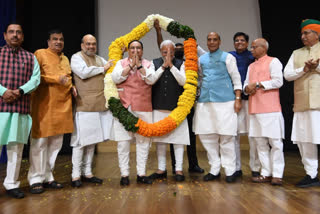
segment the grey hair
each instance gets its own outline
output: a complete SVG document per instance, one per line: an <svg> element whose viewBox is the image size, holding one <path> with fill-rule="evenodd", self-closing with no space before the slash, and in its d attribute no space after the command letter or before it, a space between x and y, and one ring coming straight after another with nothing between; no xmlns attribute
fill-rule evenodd
<svg viewBox="0 0 320 214"><path fill-rule="evenodd" d="M316 32L318 31L311 30L312 32L318 35L318 38L320 42L320 33Z"/></svg>
<svg viewBox="0 0 320 214"><path fill-rule="evenodd" d="M174 43L170 40L164 40L160 45L160 49L162 49L162 47L167 45L171 45L175 48L176 47Z"/></svg>

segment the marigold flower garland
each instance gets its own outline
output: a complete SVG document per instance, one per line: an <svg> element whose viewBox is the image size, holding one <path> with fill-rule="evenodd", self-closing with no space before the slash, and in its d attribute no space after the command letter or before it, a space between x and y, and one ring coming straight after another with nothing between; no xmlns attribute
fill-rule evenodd
<svg viewBox="0 0 320 214"><path fill-rule="evenodd" d="M126 130L137 133L141 135L149 137L154 136L161 136L166 134L173 130L182 123L182 122L190 112L195 100L197 87L198 69L197 45L193 31L190 27L182 25L172 19L156 14L157 15L151 14L144 21L130 32L124 36L120 37L113 41L109 47L109 59L114 59L114 66L111 67L105 77L105 96L107 101L106 105L114 115L124 126ZM180 96L176 107L169 115L169 116L158 122L150 124L136 117L127 110L120 102L116 87L111 78L111 74L118 60L122 59L122 48L127 46L130 41L141 39L145 34L149 32L153 25L155 19L159 20L160 27L164 30L168 31L171 35L181 38L181 37L185 39L184 43L185 63L186 82L184 86L184 91Z"/></svg>

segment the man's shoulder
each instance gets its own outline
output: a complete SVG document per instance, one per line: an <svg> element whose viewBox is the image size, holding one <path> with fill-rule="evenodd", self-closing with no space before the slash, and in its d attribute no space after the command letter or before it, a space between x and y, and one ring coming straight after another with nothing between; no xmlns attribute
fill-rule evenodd
<svg viewBox="0 0 320 214"><path fill-rule="evenodd" d="M230 51L229 53L234 56L238 55L237 54L237 52L235 51Z"/></svg>
<svg viewBox="0 0 320 214"><path fill-rule="evenodd" d="M72 59L76 57L76 58L81 57L82 59L81 55L81 52L79 51L75 53L71 56L71 60Z"/></svg>
<svg viewBox="0 0 320 214"><path fill-rule="evenodd" d="M47 49L40 49L36 50L34 54L39 55L47 53Z"/></svg>
<svg viewBox="0 0 320 214"><path fill-rule="evenodd" d="M208 56L210 52L207 52L205 53L198 58L200 59L204 58Z"/></svg>
<svg viewBox="0 0 320 214"><path fill-rule="evenodd" d="M308 49L305 45L304 47L299 48L293 51L293 53L302 52L308 51Z"/></svg>

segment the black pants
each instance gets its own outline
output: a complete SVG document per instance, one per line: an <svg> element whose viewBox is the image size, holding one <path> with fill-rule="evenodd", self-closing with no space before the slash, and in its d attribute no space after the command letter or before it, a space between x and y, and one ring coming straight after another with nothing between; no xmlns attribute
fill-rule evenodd
<svg viewBox="0 0 320 214"><path fill-rule="evenodd" d="M194 108L192 108L190 113L187 115L187 119L188 123L189 131L190 145L187 146L187 153L189 165L189 168L192 168L198 165L198 161L196 151L196 138L195 134L192 130L192 124L194 113ZM170 151L172 163L172 169L175 170L175 158L173 144L170 144Z"/></svg>

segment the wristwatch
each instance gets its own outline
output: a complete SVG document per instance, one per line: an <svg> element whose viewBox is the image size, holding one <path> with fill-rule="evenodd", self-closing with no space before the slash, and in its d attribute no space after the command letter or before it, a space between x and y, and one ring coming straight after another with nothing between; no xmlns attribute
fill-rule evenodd
<svg viewBox="0 0 320 214"><path fill-rule="evenodd" d="M20 96L24 95L24 93L23 89L19 88L19 90Z"/></svg>
<svg viewBox="0 0 320 214"><path fill-rule="evenodd" d="M140 69L144 67L141 65L138 67L137 68L138 71Z"/></svg>
<svg viewBox="0 0 320 214"><path fill-rule="evenodd" d="M256 82L256 88L260 88L260 86L259 82Z"/></svg>

